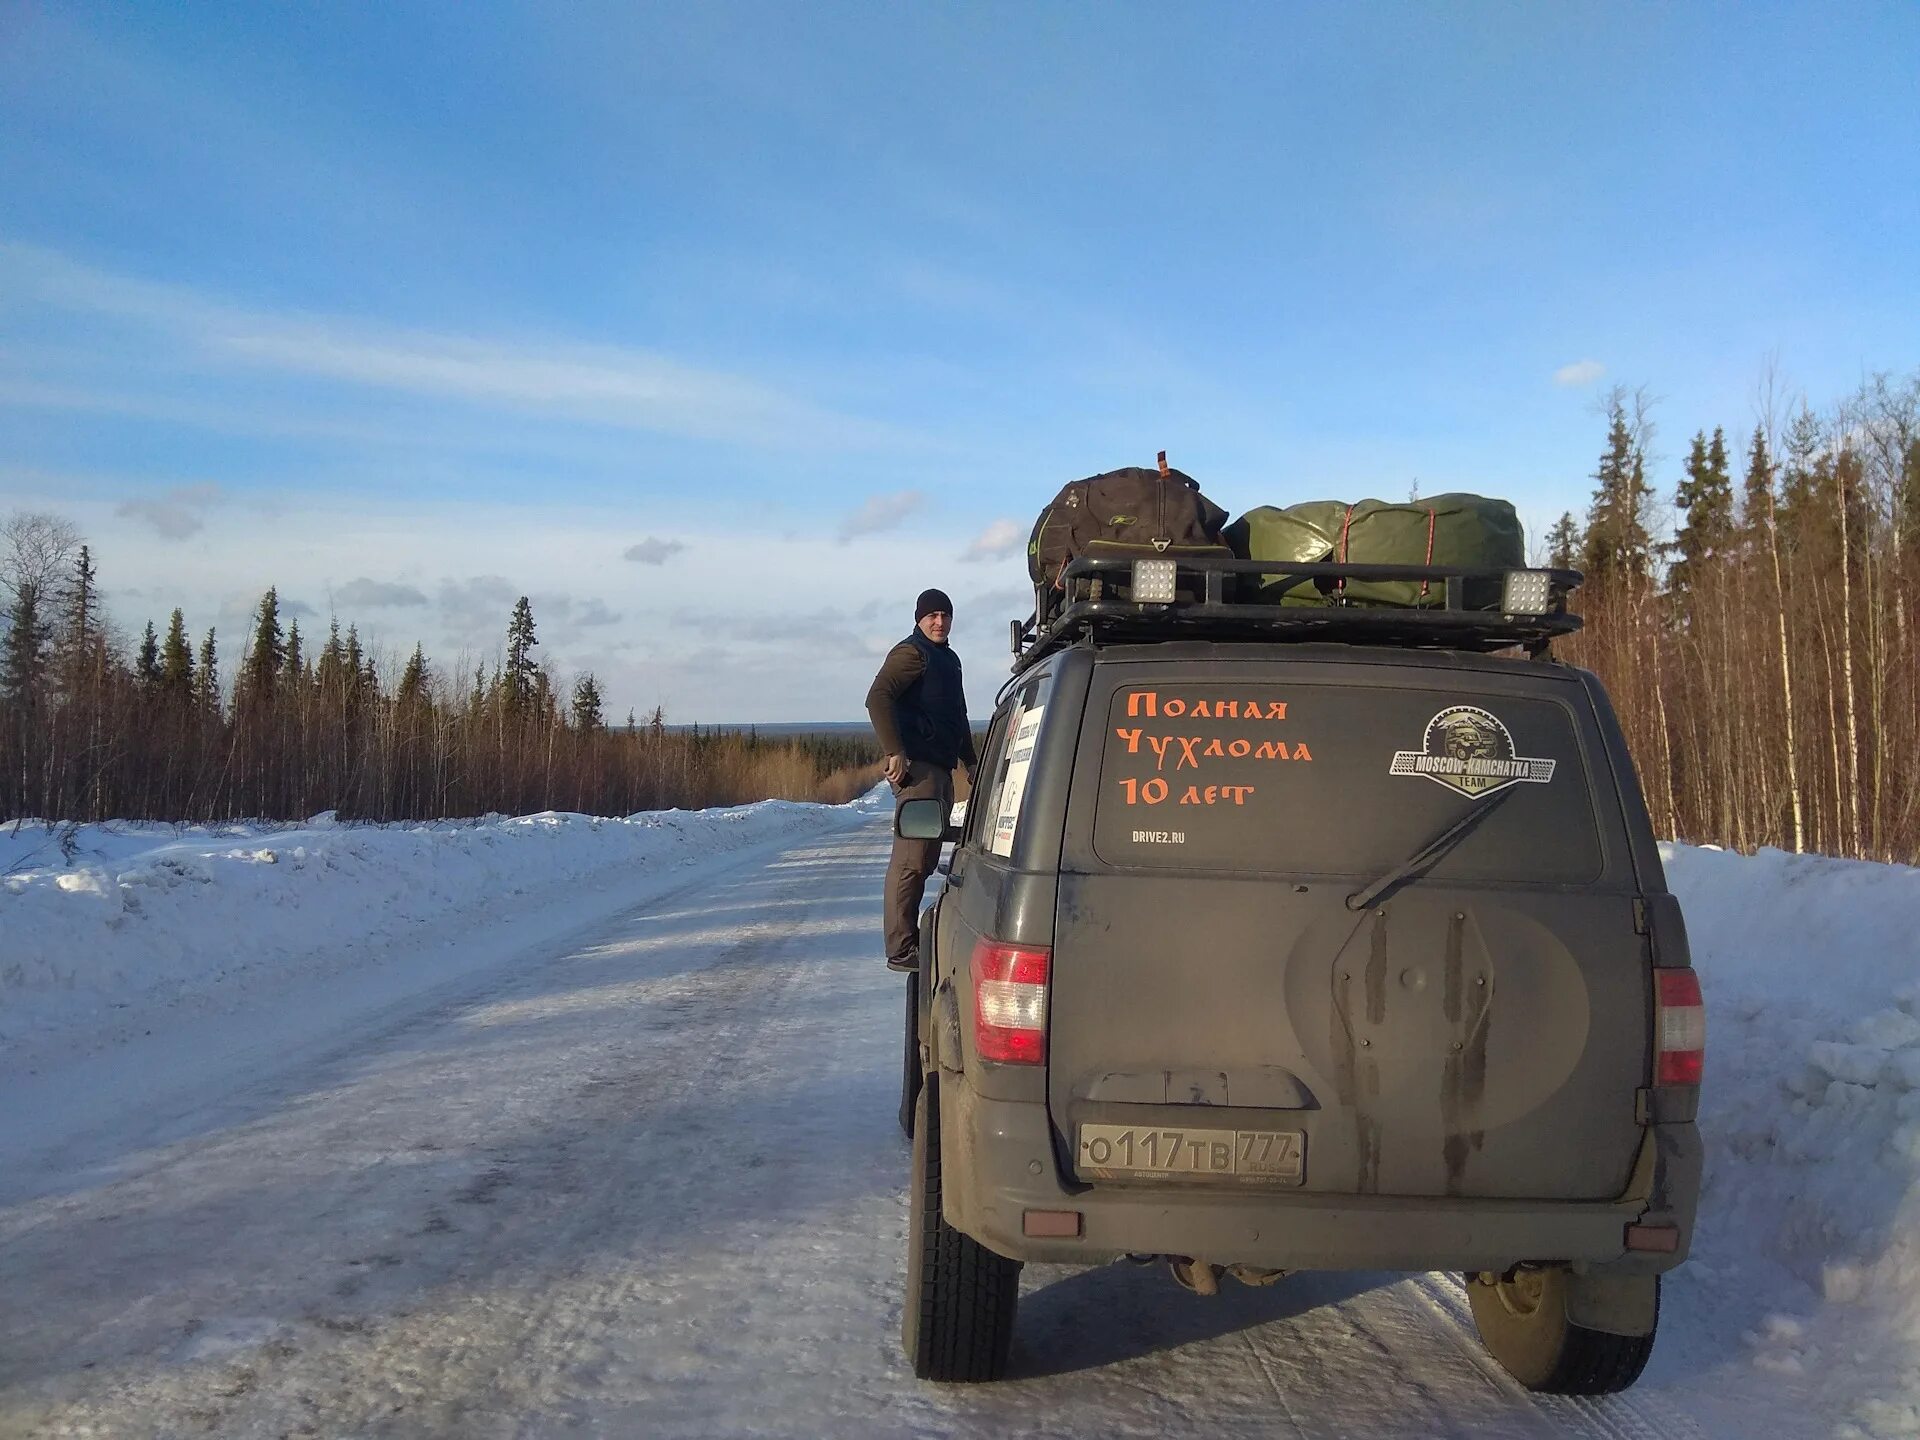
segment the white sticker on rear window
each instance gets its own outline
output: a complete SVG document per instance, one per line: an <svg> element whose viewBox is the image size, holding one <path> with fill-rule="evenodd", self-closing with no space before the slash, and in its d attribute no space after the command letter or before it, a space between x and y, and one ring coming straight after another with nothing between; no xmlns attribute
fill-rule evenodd
<svg viewBox="0 0 1920 1440"><path fill-rule="evenodd" d="M991 846L991 852L1002 857L1010 856L1019 822L1026 783L1034 752L1037 735L1046 710L1046 705L1039 705L1018 715L1008 747L1008 756L1005 777L1001 787Z"/></svg>
<svg viewBox="0 0 1920 1440"><path fill-rule="evenodd" d="M1391 774L1423 776L1474 800L1513 785L1523 783L1549 784L1558 763L1553 759L1516 756L1514 740L1506 725L1489 711L1470 705L1455 705L1435 714L1426 726L1423 750L1395 752L1391 766Z"/></svg>

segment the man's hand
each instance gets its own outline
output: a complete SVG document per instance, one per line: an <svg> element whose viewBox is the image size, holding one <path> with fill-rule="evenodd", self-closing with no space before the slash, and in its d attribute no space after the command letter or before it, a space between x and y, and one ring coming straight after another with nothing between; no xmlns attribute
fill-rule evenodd
<svg viewBox="0 0 1920 1440"><path fill-rule="evenodd" d="M965 764L963 768L966 780L970 791L977 785L977 764Z"/></svg>
<svg viewBox="0 0 1920 1440"><path fill-rule="evenodd" d="M905 783L909 767L908 758L903 754L890 754L885 757L883 765L883 775L891 787L898 788Z"/></svg>

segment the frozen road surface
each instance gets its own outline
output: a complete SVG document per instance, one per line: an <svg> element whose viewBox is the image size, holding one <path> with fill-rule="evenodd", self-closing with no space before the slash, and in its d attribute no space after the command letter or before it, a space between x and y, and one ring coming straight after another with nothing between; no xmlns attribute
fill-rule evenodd
<svg viewBox="0 0 1920 1440"><path fill-rule="evenodd" d="M0 1435L15 1436L946 1436L1682 1436L1832 1433L1830 1417L1753 1413L1717 1374L1752 1375L1746 1351L1683 1282L1670 1288L1662 1342L1640 1389L1605 1403L1542 1400L1523 1393L1480 1352L1459 1288L1444 1276L1310 1274L1205 1300L1175 1289L1161 1268L1027 1269L1011 1379L971 1389L916 1382L898 1349L908 1148L895 1123L902 985L879 964L876 897L887 841L884 816L850 815L812 833L723 857L560 940L547 938L406 994L404 954L389 961L391 1000L372 1011L279 1006L217 1064L188 1038L154 1036L15 1085L0 1144ZM244 1012L220 1021L228 1043L251 1024Z"/></svg>

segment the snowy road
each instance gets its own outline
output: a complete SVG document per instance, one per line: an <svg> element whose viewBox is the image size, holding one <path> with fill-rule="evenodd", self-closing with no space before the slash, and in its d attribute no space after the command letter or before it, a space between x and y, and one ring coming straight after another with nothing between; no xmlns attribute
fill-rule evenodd
<svg viewBox="0 0 1920 1440"><path fill-rule="evenodd" d="M243 1080L169 1087L164 1074L54 1152L19 1153L0 1178L0 1435L711 1435L1680 1436L1794 1432L1742 1411L1736 1384L1750 1362L1676 1285L1650 1373L1631 1395L1594 1405L1529 1398L1479 1352L1459 1289L1443 1277L1310 1275L1205 1301L1178 1291L1158 1268L1028 1269L1011 1381L988 1388L933 1387L913 1380L897 1346L907 1150L895 1120L901 985L878 964L876 892L887 842L880 818L734 857L563 944L542 944L473 980L262 1058Z"/></svg>

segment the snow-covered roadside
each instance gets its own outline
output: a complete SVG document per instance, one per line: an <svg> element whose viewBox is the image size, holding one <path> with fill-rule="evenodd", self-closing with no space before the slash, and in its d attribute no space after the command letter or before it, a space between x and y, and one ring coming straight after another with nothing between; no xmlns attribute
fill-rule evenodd
<svg viewBox="0 0 1920 1440"><path fill-rule="evenodd" d="M1758 1388L1808 1416L1830 1416L1838 1437L1920 1436L1920 870L1766 851L1750 857L1677 845L1663 847L1670 886L1681 899L1708 1004L1708 1063L1701 1121L1708 1159L1698 1244L1677 1283L1699 1292L1695 1311L1747 1319L1741 1337Z"/></svg>
<svg viewBox="0 0 1920 1440"><path fill-rule="evenodd" d="M216 826L88 825L70 833L70 860L48 828L30 824L0 828L0 1073L63 1059L187 1017L263 1000L290 983L326 978L429 947L438 950L500 923L551 912L568 924L585 923L634 899L634 891L614 882L630 876L636 887L732 852L868 819L883 801L880 791L840 808L773 801L731 809L649 812L618 819L559 813L410 825L344 825L325 815L302 825L229 824Z"/></svg>
<svg viewBox="0 0 1920 1440"><path fill-rule="evenodd" d="M343 1044L340 1015L386 1024L431 1002L435 986L473 983L538 951L539 937L598 922L658 896L686 893L668 908L723 938L745 922L704 896L761 849L882 820L884 791L844 808L773 805L612 819L551 815L422 826L83 827L70 862L41 830L0 831L0 1184L0 1204L42 1192L36 1176L87 1175L94 1185L129 1165L125 1131L150 1148L172 1137L153 1117L188 1113L141 1095L161 1081L216 1094L258 1085L262 1061L302 1044ZM1713 1436L1753 1433L1757 1415L1783 1435L1920 1436L1920 870L1766 853L1751 857L1665 846L1669 879L1682 900L1709 1007L1708 1071L1702 1120L1709 1164L1695 1256L1669 1289L1660 1345L1641 1390L1699 1420ZM886 1088L897 1051L873 1061L876 1093Z"/></svg>

